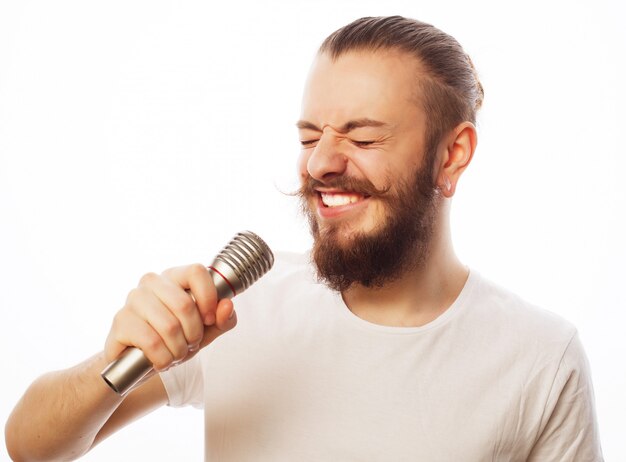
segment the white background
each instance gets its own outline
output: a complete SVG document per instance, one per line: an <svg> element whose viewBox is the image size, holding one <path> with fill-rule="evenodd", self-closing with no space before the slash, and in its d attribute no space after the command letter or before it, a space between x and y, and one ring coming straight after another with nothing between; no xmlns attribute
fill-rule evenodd
<svg viewBox="0 0 626 462"><path fill-rule="evenodd" d="M576 323L591 362L605 459L626 460L624 424L626 378L625 285L626 187L621 180L625 167L626 48L625 11L619 0L495 2L475 1L324 1L287 2L97 1L0 1L0 346L4 357L1 383L0 418L3 422L29 383L44 371L71 366L102 348L112 317L143 273L186 263L209 260L236 231L249 228L264 237L273 249L304 250L310 244L307 230L294 201L280 192L295 189L295 163L299 150L294 124L298 117L301 90L311 59L323 37L359 16L401 14L430 22L455 36L473 57L486 91L485 104L479 119L479 146L473 163L462 180L453 206L453 230L457 250L465 263L537 304L546 307ZM91 461L130 460L200 460L202 456L202 413L165 408L114 436L83 459Z"/></svg>

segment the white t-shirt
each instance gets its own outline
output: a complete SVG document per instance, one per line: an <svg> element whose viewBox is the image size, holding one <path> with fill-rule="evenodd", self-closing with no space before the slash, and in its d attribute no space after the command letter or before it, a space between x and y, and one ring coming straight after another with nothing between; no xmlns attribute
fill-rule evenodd
<svg viewBox="0 0 626 462"><path fill-rule="evenodd" d="M353 315L338 294L317 282L306 256L279 255L273 270L235 300L238 318L237 328L221 337L188 362L161 374L171 406L195 405L205 410L206 461L421 461L434 462L497 461L602 461L588 364L574 327L555 315L535 307L472 272L456 301L438 318L422 327L389 327L372 324Z"/></svg>

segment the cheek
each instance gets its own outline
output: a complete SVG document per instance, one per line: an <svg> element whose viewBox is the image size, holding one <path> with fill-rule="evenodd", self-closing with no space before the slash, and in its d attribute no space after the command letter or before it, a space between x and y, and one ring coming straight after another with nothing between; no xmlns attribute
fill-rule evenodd
<svg viewBox="0 0 626 462"><path fill-rule="evenodd" d="M390 166L384 160L377 156L361 156L352 163L353 167L353 176L364 178L371 182L377 189L383 189L392 185L394 176L390 172Z"/></svg>

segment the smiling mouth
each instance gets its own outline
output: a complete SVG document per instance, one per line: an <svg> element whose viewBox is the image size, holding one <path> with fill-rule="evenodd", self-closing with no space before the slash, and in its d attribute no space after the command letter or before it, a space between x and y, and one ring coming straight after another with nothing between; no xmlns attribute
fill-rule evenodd
<svg viewBox="0 0 626 462"><path fill-rule="evenodd" d="M336 192L331 193L329 192L319 192L321 199L322 204L326 207L330 208L344 206L356 203L361 201L365 199L370 196L352 192L349 193L345 192L340 193Z"/></svg>

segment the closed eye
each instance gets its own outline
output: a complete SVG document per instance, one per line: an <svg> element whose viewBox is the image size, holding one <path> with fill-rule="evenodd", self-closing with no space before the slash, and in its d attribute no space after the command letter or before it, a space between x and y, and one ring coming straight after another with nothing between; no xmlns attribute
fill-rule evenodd
<svg viewBox="0 0 626 462"><path fill-rule="evenodd" d="M352 140L352 143L359 147L363 147L368 146L375 143L375 141L373 140L362 140L364 141L358 140Z"/></svg>
<svg viewBox="0 0 626 462"><path fill-rule="evenodd" d="M302 146L305 147L312 147L320 140L316 139L313 139L309 140L302 140L300 141Z"/></svg>

